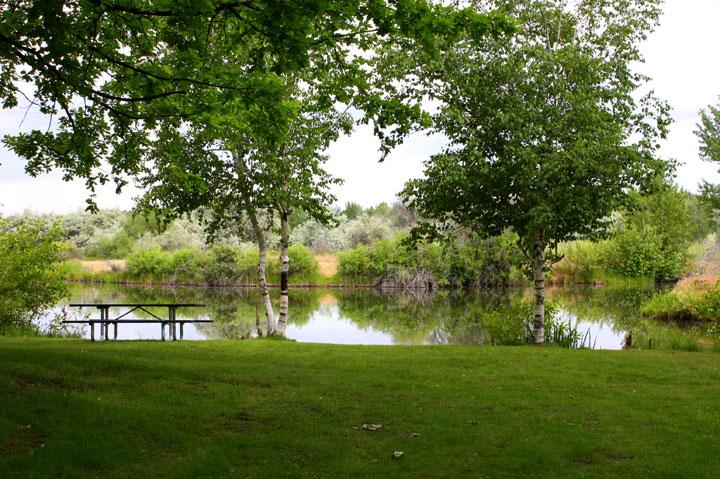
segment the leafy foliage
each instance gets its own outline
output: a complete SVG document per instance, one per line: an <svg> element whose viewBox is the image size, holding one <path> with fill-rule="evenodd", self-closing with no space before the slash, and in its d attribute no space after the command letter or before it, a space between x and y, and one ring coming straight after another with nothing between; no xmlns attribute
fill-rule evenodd
<svg viewBox="0 0 720 479"><path fill-rule="evenodd" d="M85 254L88 258L99 258L103 259L124 258L130 254L133 248L133 240L125 231L121 231L110 237L103 237L99 239L96 244L86 249Z"/></svg>
<svg viewBox="0 0 720 479"><path fill-rule="evenodd" d="M370 89L364 72L356 68L348 51L368 48L378 36L404 36L433 52L435 35L451 38L467 33L474 36L511 27L502 17L480 15L469 9L457 10L416 0L402 2L338 0L295 0L283 3L210 0L198 2L168 2L160 0L97 2L52 2L20 0L0 6L0 99L4 108L16 106L25 81L35 86L32 103L44 114L58 118L55 129L6 136L5 143L20 156L30 160L27 169L32 176L58 167L68 177L84 178L90 191L99 183L115 181L119 188L142 171L144 152L157 141L164 143L168 133L181 131L186 121L230 127L230 131L250 120L272 135L285 129L293 115L284 80L310 67L335 66L346 74L334 78L346 82L357 92L368 92L365 111L384 129L413 112L394 101L386 108L384 99ZM330 82L325 101L348 100L347 92ZM397 132L382 135L388 149L397 139ZM196 141L188 154L202 152L204 141ZM194 176L177 172L190 188ZM88 207L96 208L91 198Z"/></svg>
<svg viewBox="0 0 720 479"><path fill-rule="evenodd" d="M681 283L671 290L663 294L657 295L650 299L640 310L644 315L659 319L671 320L710 321L720 324L720 281L709 284L705 281L701 280L692 281L688 279L685 283Z"/></svg>
<svg viewBox="0 0 720 479"><path fill-rule="evenodd" d="M390 284L425 288L434 286L469 287L507 286L519 282L522 276L519 269L520 255L513 235L507 234L502 236L483 240L472 238L450 242L421 244L415 249L408 249L402 235L392 240L379 240L367 245L359 245L355 249L339 252L339 277L342 281L359 283Z"/></svg>
<svg viewBox="0 0 720 479"><path fill-rule="evenodd" d="M128 259L125 274L128 279L156 281L167 283L190 283L214 286L243 285L257 282L258 253L256 249L238 247L219 243L208 250L186 248L170 252L163 251L158 248L143 249L133 252ZM289 248L291 264L291 273L300 282L316 281L318 274L318 264L308 249L301 245L294 245ZM278 274L279 264L275 255L276 260L268 264L268 274Z"/></svg>
<svg viewBox="0 0 720 479"><path fill-rule="evenodd" d="M720 105L714 106L710 105L707 109L700 112L700 121L697 127L696 134L700 141L700 154L701 158L707 161L720 162Z"/></svg>
<svg viewBox="0 0 720 479"><path fill-rule="evenodd" d="M45 231L42 225L29 223L22 224L13 229L9 229L6 221L0 218L0 332L12 328L27 329L32 327L32 322L37 319L48 309L56 304L66 294L66 287L60 265L62 252L64 247L61 241L62 233L58 224Z"/></svg>
<svg viewBox="0 0 720 479"><path fill-rule="evenodd" d="M512 39L487 37L476 43L459 42L440 60L419 59L424 68L414 70L424 82L424 92L442 104L434 119L434 128L449 137L451 146L425 163L425 178L408 182L403 197L424 216L449 226L459 224L492 237L511 227L518 234L525 250L530 254L539 245L543 248L592 234L606 226L606 218L625 201L629 187L647 186L656 175L664 173L665 163L656 159L657 138L664 137L669 120L667 105L651 95L637 102L633 94L648 78L631 70L631 63L640 60L637 44L653 29L659 14L658 2L598 0L580 2L573 11L551 1L500 1L488 3L523 22L523 31Z"/></svg>
<svg viewBox="0 0 720 479"><path fill-rule="evenodd" d="M688 258L687 253L692 235L690 210L686 200L686 195L673 186L663 185L654 194L643 196L635 196L635 206L624 214L624 224L611 240L607 257L609 266L613 271L626 276L648 276L660 281L678 279L682 274Z"/></svg>

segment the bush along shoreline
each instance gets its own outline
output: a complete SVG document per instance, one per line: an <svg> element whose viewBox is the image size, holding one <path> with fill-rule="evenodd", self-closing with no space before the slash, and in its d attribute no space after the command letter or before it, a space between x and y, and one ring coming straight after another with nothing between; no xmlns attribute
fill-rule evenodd
<svg viewBox="0 0 720 479"><path fill-rule="evenodd" d="M508 234L497 238L457 241L450 243L432 243L419 245L417 249L410 249L402 242L406 235L398 235L392 240L376 240L367 245L362 244L332 256L336 264L332 274L322 274L318 260L309 249L298 243L289 248L291 282L296 287L335 287L428 289L517 287L527 284L521 265L521 255L513 235ZM198 248L186 248L171 252L155 248L137 250L129 255L126 261L96 261L91 263L103 266L97 272L87 267L87 262L72 259L65 264L66 278L72 282L201 286L208 287L256 287L258 255L257 249L219 244L205 250ZM266 275L270 279L279 277L279 255L269 251Z"/></svg>
<svg viewBox="0 0 720 479"><path fill-rule="evenodd" d="M110 262L105 263L109 267L96 273L84 267L82 261L72 260L65 263L66 278L72 282L134 284L178 285L216 287L257 287L257 277L258 253L256 249L224 245L216 245L208 249L186 248L171 252L163 251L158 248L153 248L138 250L130 254L124 264L115 266ZM296 285L309 285L322 284L323 279L320 275L318 263L309 250L301 245L294 245L289 248L290 272ZM269 278L279 276L279 255L270 253L268 257L267 274Z"/></svg>
<svg viewBox="0 0 720 479"><path fill-rule="evenodd" d="M440 242L418 244L416 249L407 249L403 241L420 222L415 211L400 203L378 205L369 209L349 202L344 208L338 207L329 212L335 219L334 225L320 225L301 210L294 211L288 220L291 228L290 281L295 286L408 288L413 289L473 289L529 286L524 258L517 245L518 236L508 230L498 236L483 239L462 228ZM206 232L197 217L177 219L161 228L156 217L115 210L103 210L96 214L36 215L29 213L7 218L7 228L14 229L29 222L46 231L57 224L61 242L66 243L64 273L70 281L85 282L203 286L256 286L258 256L253 232L244 224L239 238L236 230L216 232L214 246L206 246ZM707 255L709 241L714 251L720 251L713 239L716 228L712 211L704 196L689 194L669 184L645 197L633 192L630 204L608 217L603 239L577 240L560 244L557 251L561 260L553 265L546 278L547 285L601 285L676 281L697 268L693 260ZM269 253L266 278L279 283L279 254ZM267 230L267 245L278 245L277 223ZM720 253L714 263L720 265Z"/></svg>
<svg viewBox="0 0 720 479"><path fill-rule="evenodd" d="M393 239L381 239L332 254L316 255L301 243L289 247L291 283L298 287L337 287L426 289L476 289L524 287L529 285L522 255L512 232L497 237L485 239L467 238L441 243L437 242L418 244L415 249L408 248L404 241L407 235L399 234ZM206 249L197 247L165 251L157 247L134 250L125 260L66 261L64 267L66 278L71 282L176 285L214 287L255 287L257 283L258 252L255 248L218 244ZM614 239L599 242L577 241L561 245L559 252L563 256L549 275L547 283L552 286L587 285L602 286L612 284L667 282L681 275L690 255L683 253L671 270L667 269L667 262L660 254L636 255L619 248ZM271 282L280 275L279 253L270 251L268 255L266 276ZM321 270L318 258L331 263L330 271Z"/></svg>
<svg viewBox="0 0 720 479"><path fill-rule="evenodd" d="M716 276L702 277L694 277L690 276L681 281L671 290L665 293L654 296L640 309L641 314L649 318L662 320L692 322L709 322L720 323L720 281Z"/></svg>

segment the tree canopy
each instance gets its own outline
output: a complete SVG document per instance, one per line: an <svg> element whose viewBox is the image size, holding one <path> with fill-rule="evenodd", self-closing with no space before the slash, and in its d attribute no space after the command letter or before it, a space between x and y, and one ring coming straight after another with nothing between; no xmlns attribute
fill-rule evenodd
<svg viewBox="0 0 720 479"><path fill-rule="evenodd" d="M696 134L700 141L700 155L703 160L708 161L712 161L720 163L720 104L715 106L711 105L706 109L700 112L700 121L697 127Z"/></svg>
<svg viewBox="0 0 720 479"><path fill-rule="evenodd" d="M500 0L482 3L519 20L520 32L511 38L488 36L477 42L458 42L438 60L419 54L421 67L412 70L421 80L419 90L440 104L433 118L434 129L448 137L449 147L425 163L425 178L409 181L402 195L409 204L435 223L417 231L418 235L439 227L446 230L460 225L490 237L511 228L519 235L520 243L534 269L537 283L557 257L545 252L561 242L592 235L604 226L611 213L625 202L630 189L648 187L667 165L656 157L659 139L665 136L669 121L668 106L650 92L637 101L635 93L648 79L632 70L631 64L641 60L637 45L655 27L660 13L658 1L583 0L573 7L566 1Z"/></svg>
<svg viewBox="0 0 720 479"><path fill-rule="evenodd" d="M478 37L490 31L510 29L510 24L499 15L480 15L469 9L458 10L418 0L393 1L358 1L290 0L281 2L204 0L188 2L169 2L165 0L110 0L66 2L60 1L18 0L4 3L0 10L0 97L4 108L16 106L21 95L55 121L46 129L5 137L5 143L20 156L29 160L27 170L31 175L59 167L67 177L85 178L91 191L99 183L115 180L120 188L127 177L139 172L139 153L154 136L159 121L174 121L179 129L189 117L215 122L241 111L265 117L264 128L283 128L286 122L284 76L308 66L309 60L319 49L326 52L324 61L343 65L350 49L366 49L379 36L406 35L432 51L435 35L452 37L467 33ZM395 124L402 109L380 108L377 97L368 100L366 109L375 119L380 130ZM358 90L364 88L362 76L349 74ZM229 104L222 95L229 94L236 100Z"/></svg>

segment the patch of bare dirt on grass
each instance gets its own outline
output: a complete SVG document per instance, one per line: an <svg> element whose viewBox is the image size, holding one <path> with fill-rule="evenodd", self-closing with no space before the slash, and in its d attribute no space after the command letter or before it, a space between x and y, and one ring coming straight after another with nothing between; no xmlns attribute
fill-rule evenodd
<svg viewBox="0 0 720 479"><path fill-rule="evenodd" d="M127 260L84 260L79 262L84 270L93 273L103 273L117 271L124 271Z"/></svg>
<svg viewBox="0 0 720 479"><path fill-rule="evenodd" d="M42 433L34 429L29 425L22 426L3 443L0 448L0 458L4 459L27 454L33 454L35 450L44 447L44 438Z"/></svg>
<svg viewBox="0 0 720 479"><path fill-rule="evenodd" d="M329 278L333 276L337 273L338 269L338 261L336 256L328 254L326 255L315 255L315 259L318 261L320 274L324 277Z"/></svg>

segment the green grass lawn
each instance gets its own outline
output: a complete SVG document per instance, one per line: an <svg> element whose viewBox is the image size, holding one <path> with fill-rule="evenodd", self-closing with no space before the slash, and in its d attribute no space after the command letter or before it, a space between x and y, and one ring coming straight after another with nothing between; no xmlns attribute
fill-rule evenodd
<svg viewBox="0 0 720 479"><path fill-rule="evenodd" d="M208 342L138 342L91 343L83 340L0 338L0 477L379 477L718 477L720 473L720 355L707 353L578 351L528 347L358 347L300 344L282 341ZM361 430L362 423L383 424L377 431ZM392 457L394 450L405 452L398 460Z"/></svg>

